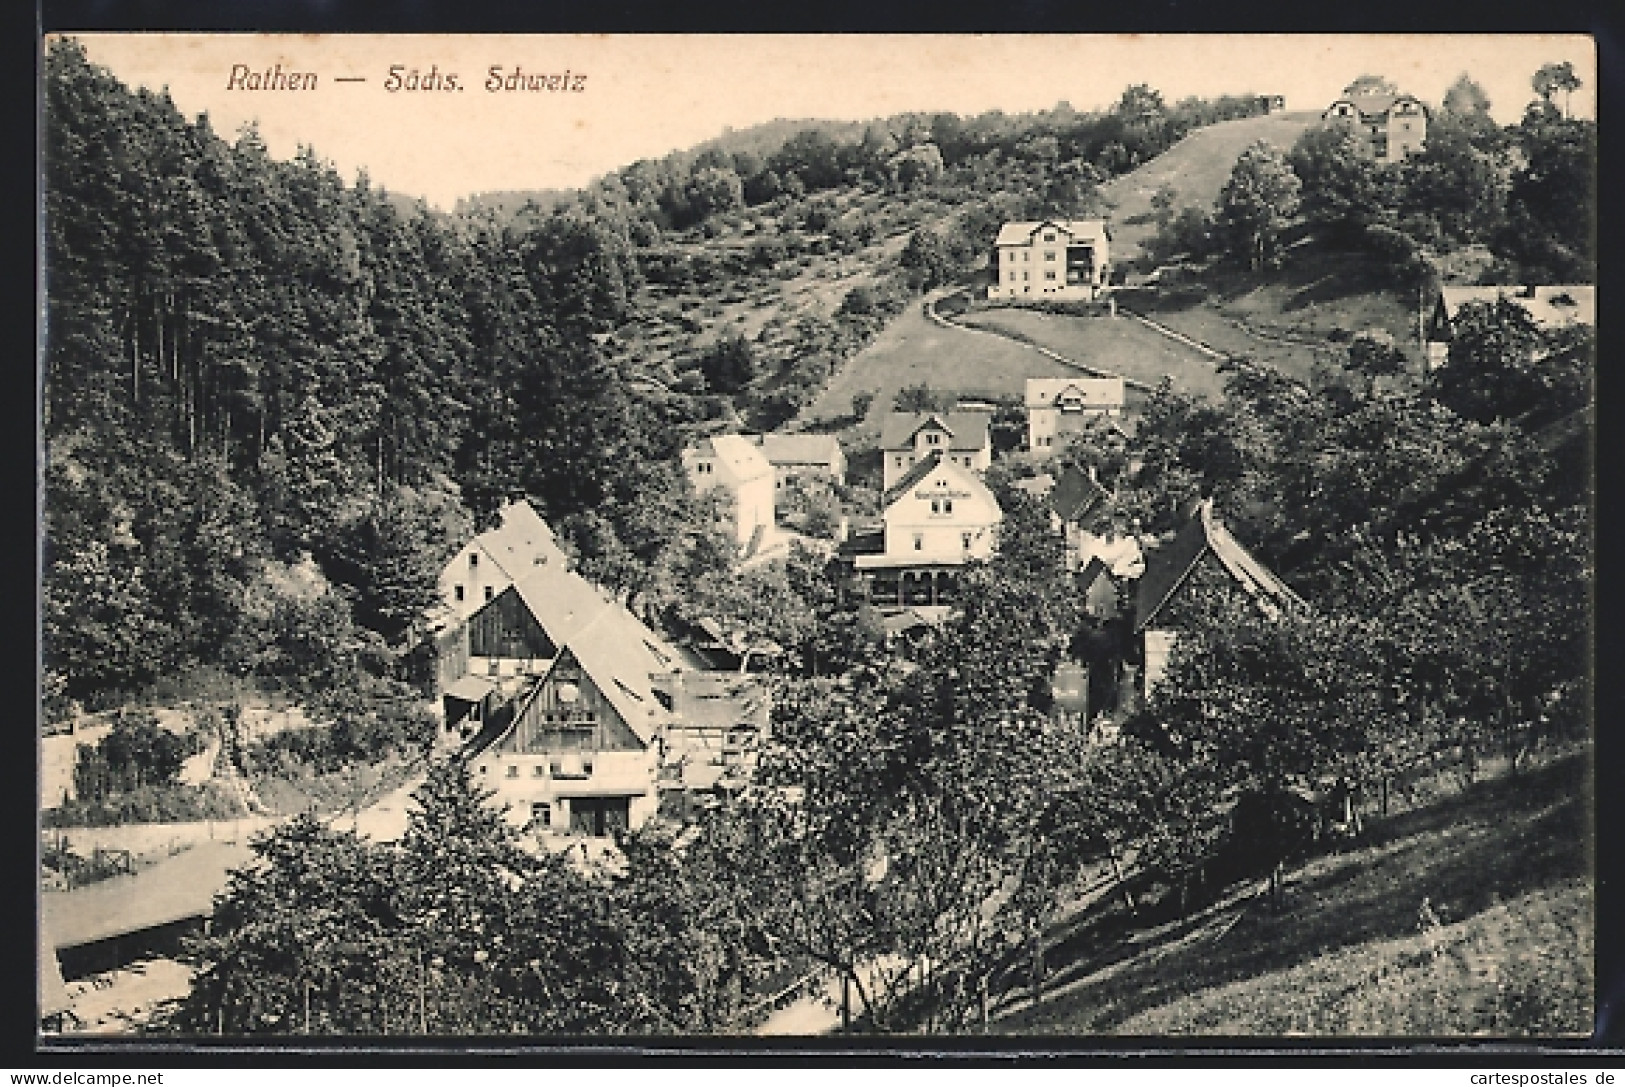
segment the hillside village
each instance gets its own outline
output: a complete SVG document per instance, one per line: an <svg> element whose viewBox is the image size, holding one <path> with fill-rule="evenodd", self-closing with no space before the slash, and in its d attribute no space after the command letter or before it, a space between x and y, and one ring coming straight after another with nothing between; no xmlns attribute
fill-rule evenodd
<svg viewBox="0 0 1625 1087"><path fill-rule="evenodd" d="M1396 940L1394 984L1452 988L1467 1019L1406 1020L1377 998L1280 998L1294 1032L1587 1034L1591 888L1584 865L1595 299L1589 170L1596 130L1555 106L1573 71L1541 69L1522 125L1496 127L1466 75L1439 105L1362 75L1335 102L1290 112L1275 94L1170 104L1141 84L1104 114L905 116L847 133L802 128L766 151L716 145L629 167L582 192L403 218L386 195L191 126L161 96L130 92L66 41L47 58L48 255L56 267L47 415L41 1022L46 1031L222 1035L913 1033L1106 1032L1159 1013L1158 1030L1240 1033L1224 994ZM1423 854L1482 817L1494 789L1517 827L1539 823L1557 837L1477 883L1370 862L1406 899L1339 943L1325 943L1318 897L1386 841ZM1112 964L1232 933L1281 956L1218 978L1186 1025L1112 992ZM184 161L183 186L220 224L192 230L144 167L115 180L82 155L115 143L122 162ZM1148 181L1191 147L1223 146L1212 193ZM1522 947L1554 927L1572 976L1553 984ZM104 228L178 247L137 268ZM128 185L148 185L148 211L97 227ZM1223 143L1266 124L1295 143ZM265 199L302 225L278 235Z"/></svg>

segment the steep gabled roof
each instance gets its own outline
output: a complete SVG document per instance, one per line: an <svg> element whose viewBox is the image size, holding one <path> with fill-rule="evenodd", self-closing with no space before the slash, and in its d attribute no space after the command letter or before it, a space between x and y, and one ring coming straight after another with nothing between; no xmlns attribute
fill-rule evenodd
<svg viewBox="0 0 1625 1087"><path fill-rule="evenodd" d="M1056 513L1065 522L1081 522L1102 508L1111 498L1110 493L1095 480L1075 466L1069 464L1061 472L1051 493L1051 504Z"/></svg>
<svg viewBox="0 0 1625 1087"><path fill-rule="evenodd" d="M915 413L893 412L888 414L883 424L880 445L883 450L908 449L920 429L933 422L950 435L950 450L958 452L975 452L989 447L991 415L985 412L969 411Z"/></svg>
<svg viewBox="0 0 1625 1087"><path fill-rule="evenodd" d="M1136 593L1135 632L1141 632L1151 625L1205 555L1211 552L1225 571L1247 591L1267 611L1279 608L1304 608L1306 604L1293 590L1259 563L1213 516L1211 500L1203 500L1193 515L1169 543L1151 553Z"/></svg>
<svg viewBox="0 0 1625 1087"><path fill-rule="evenodd" d="M1061 377L1057 378L1027 378L1025 385L1025 406L1030 409L1057 406L1070 389L1087 407L1104 408L1123 408L1125 400L1125 381L1122 377L1104 378Z"/></svg>
<svg viewBox="0 0 1625 1087"><path fill-rule="evenodd" d="M943 452L935 451L918 461L889 489L883 493L881 505L883 510L888 507L900 496L916 485L927 476L943 461Z"/></svg>
<svg viewBox="0 0 1625 1087"><path fill-rule="evenodd" d="M1096 242L1106 240L1109 236L1105 222L1101 220L1058 220L1051 220L1007 222L1002 226L995 242L997 246L1029 244L1034 234L1043 226L1050 225L1064 231L1078 242Z"/></svg>
<svg viewBox="0 0 1625 1087"><path fill-rule="evenodd" d="M502 507L498 526L478 535L474 541L510 579L517 580L537 565L563 566L567 560L554 533L527 500L522 499Z"/></svg>
<svg viewBox="0 0 1625 1087"><path fill-rule="evenodd" d="M555 647L562 647L601 615L603 611L615 606L598 588L584 578L572 572L544 566L511 586Z"/></svg>
<svg viewBox="0 0 1625 1087"><path fill-rule="evenodd" d="M1343 95L1332 103L1322 115L1328 115L1339 103L1347 103L1354 107L1363 119L1374 119L1386 116L1395 105L1403 101L1415 102L1427 115L1427 107L1421 100L1410 94L1399 93L1397 94L1373 94Z"/></svg>
<svg viewBox="0 0 1625 1087"><path fill-rule="evenodd" d="M1000 506L991 490L977 473L945 458L941 450L933 452L919 461L882 496L882 510L887 511L910 490L933 473L939 468L950 475L956 483L970 493L973 498L986 499L996 511Z"/></svg>
<svg viewBox="0 0 1625 1087"><path fill-rule="evenodd" d="M666 670L655 666L655 660L640 642L630 642L614 623L602 622L593 625L566 648L604 696L614 707L628 726L644 745L650 743L663 725L667 713L654 695L651 680L652 673Z"/></svg>
<svg viewBox="0 0 1625 1087"><path fill-rule="evenodd" d="M622 604L576 573L545 566L511 587L554 645L561 648L571 644L587 630L600 626L616 631L617 636L648 653L657 670L682 667L684 659L679 650L637 618Z"/></svg>
<svg viewBox="0 0 1625 1087"><path fill-rule="evenodd" d="M737 482L746 482L771 474L772 466L754 442L740 434L722 434L703 439L699 444L702 451L708 446L710 451Z"/></svg>

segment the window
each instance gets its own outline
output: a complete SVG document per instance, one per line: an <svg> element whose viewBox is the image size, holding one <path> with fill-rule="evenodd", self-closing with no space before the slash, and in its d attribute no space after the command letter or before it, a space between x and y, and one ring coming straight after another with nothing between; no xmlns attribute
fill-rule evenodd
<svg viewBox="0 0 1625 1087"><path fill-rule="evenodd" d="M1023 281L1027 281L1030 278L1028 272L1023 271L1022 276Z"/></svg>
<svg viewBox="0 0 1625 1087"><path fill-rule="evenodd" d="M953 510L953 503L951 498L945 498L943 501L943 512L946 513L951 514Z"/></svg>
<svg viewBox="0 0 1625 1087"><path fill-rule="evenodd" d="M940 501L936 499L931 499L931 511L933 514L937 514L941 512L940 505Z"/></svg>
<svg viewBox="0 0 1625 1087"><path fill-rule="evenodd" d="M906 459L904 456L897 456L895 459L895 467L900 468L905 467Z"/></svg>
<svg viewBox="0 0 1625 1087"><path fill-rule="evenodd" d="M919 533L913 533L913 548L915 551L919 551L923 550L923 534Z"/></svg>
<svg viewBox="0 0 1625 1087"><path fill-rule="evenodd" d="M493 597L493 587L489 585L484 587L483 593L485 601L490 601Z"/></svg>
<svg viewBox="0 0 1625 1087"><path fill-rule="evenodd" d="M1055 252L1051 251L1046 251L1044 255L1046 262L1054 262L1056 258Z"/></svg>
<svg viewBox="0 0 1625 1087"><path fill-rule="evenodd" d="M1054 270L1045 270L1045 279L1049 281L1054 281L1056 278L1056 274Z"/></svg>
<svg viewBox="0 0 1625 1087"><path fill-rule="evenodd" d="M506 776L509 778L517 778L519 775L519 767L516 765L509 765L506 770Z"/></svg>
<svg viewBox="0 0 1625 1087"><path fill-rule="evenodd" d="M478 567L478 554L471 552L469 555L468 564L471 570Z"/></svg>
<svg viewBox="0 0 1625 1087"><path fill-rule="evenodd" d="M1052 232L1045 232L1043 238L1046 243L1051 243L1055 241L1055 234Z"/></svg>
<svg viewBox="0 0 1625 1087"><path fill-rule="evenodd" d="M532 806L532 821L545 829L551 826L551 804L547 802L534 802Z"/></svg>
<svg viewBox="0 0 1625 1087"><path fill-rule="evenodd" d="M454 585L454 600L461 603L465 598L464 587L459 584Z"/></svg>
<svg viewBox="0 0 1625 1087"><path fill-rule="evenodd" d="M540 764L533 765L533 777L538 777L538 778L546 776L546 772L547 768Z"/></svg>
<svg viewBox="0 0 1625 1087"><path fill-rule="evenodd" d="M962 549L966 551L971 550L973 535L969 532L961 533Z"/></svg>
<svg viewBox="0 0 1625 1087"><path fill-rule="evenodd" d="M925 435L927 445L936 446L940 444L941 435L934 432L929 432Z"/></svg>
<svg viewBox="0 0 1625 1087"><path fill-rule="evenodd" d="M1009 272L1008 279L1012 282L1016 281L1017 275L1016 270L1012 269Z"/></svg>
<svg viewBox="0 0 1625 1087"><path fill-rule="evenodd" d="M1022 256L1023 261L1027 261L1030 260L1030 253L1027 251L1023 251Z"/></svg>
<svg viewBox="0 0 1625 1087"><path fill-rule="evenodd" d="M493 676L499 675L499 663L497 659L491 658L488 663L488 673Z"/></svg>

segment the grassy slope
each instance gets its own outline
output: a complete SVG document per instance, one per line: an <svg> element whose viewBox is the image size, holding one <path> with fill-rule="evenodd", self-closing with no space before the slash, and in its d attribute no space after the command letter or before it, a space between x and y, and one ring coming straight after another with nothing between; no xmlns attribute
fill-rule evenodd
<svg viewBox="0 0 1625 1087"><path fill-rule="evenodd" d="M1328 253L1311 243L1290 250L1281 268L1258 275L1209 272L1201 289L1162 303L1150 314L1167 326L1226 353L1249 356L1299 378L1307 377L1317 357L1340 359L1344 349L1326 339L1328 333L1382 328L1413 348L1416 334L1415 300L1394 295L1389 275L1371 259L1354 254ZM1166 182L1178 191L1175 208L1193 205L1211 209L1240 152L1260 138L1285 151L1319 118L1315 111L1299 111L1233 121L1197 130L1163 155L1102 188L1115 207L1112 218L1114 262L1124 263L1138 256L1140 242L1156 232L1149 199ZM1294 339L1316 341L1309 343L1282 342Z"/></svg>
<svg viewBox="0 0 1625 1087"><path fill-rule="evenodd" d="M1068 376L1077 373L1027 346L999 337L942 327L925 318L921 303L914 302L885 328L871 344L845 363L816 400L800 415L798 426L850 416L852 395L863 391L877 394L864 426L851 428L853 438L865 432L872 438L878 434L879 423L898 389L923 382L938 390L952 390L967 398L1021 397L1027 377Z"/></svg>
<svg viewBox="0 0 1625 1087"><path fill-rule="evenodd" d="M963 323L1014 333L1086 365L1154 384L1164 376L1172 377L1175 389L1204 396L1217 396L1222 390L1222 380L1216 369L1216 361L1123 315L1115 319L1048 314L1029 310L1005 309L978 311L964 316Z"/></svg>
<svg viewBox="0 0 1625 1087"><path fill-rule="evenodd" d="M1589 762L1573 754L1514 777L1503 776L1378 825L1358 848L1314 859L1290 874L1287 910L1278 916L1250 898L1135 945L1121 939L1058 971L1056 995L1037 1008L1023 1007L997 1023L1004 1033L1147 1035L1461 1035L1534 1036L1591 1032L1593 912L1588 863ZM1426 895L1443 924L1427 936L1418 932L1419 907Z"/></svg>
<svg viewBox="0 0 1625 1087"><path fill-rule="evenodd" d="M1289 249L1280 267L1257 275L1234 269L1209 269L1200 287L1171 291L1151 304L1138 300L1132 305L1169 327L1227 353L1247 355L1300 378L1306 377L1316 357L1340 360L1346 348L1331 336L1377 329L1388 332L1397 343L1419 359L1415 299L1394 290L1391 275L1372 258L1358 253L1329 252L1309 242Z"/></svg>
<svg viewBox="0 0 1625 1087"><path fill-rule="evenodd" d="M1283 151L1289 149L1302 133L1319 120L1319 111L1293 111L1232 121L1197 129L1161 156L1102 187L1102 193L1114 207L1111 218L1114 263L1123 263L1138 255L1139 242L1157 231L1151 216L1151 197L1165 182L1177 189L1176 209L1192 205L1211 209L1242 150L1261 138Z"/></svg>

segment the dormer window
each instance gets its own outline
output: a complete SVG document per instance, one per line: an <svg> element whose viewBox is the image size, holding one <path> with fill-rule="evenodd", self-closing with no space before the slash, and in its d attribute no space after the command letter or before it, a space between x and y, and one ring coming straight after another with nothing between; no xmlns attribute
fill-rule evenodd
<svg viewBox="0 0 1625 1087"><path fill-rule="evenodd" d="M940 444L941 434L934 432L927 432L925 436L927 445L936 446Z"/></svg>
<svg viewBox="0 0 1625 1087"><path fill-rule="evenodd" d="M1043 236L1044 243L1053 243L1056 237L1054 231L1046 231Z"/></svg>

